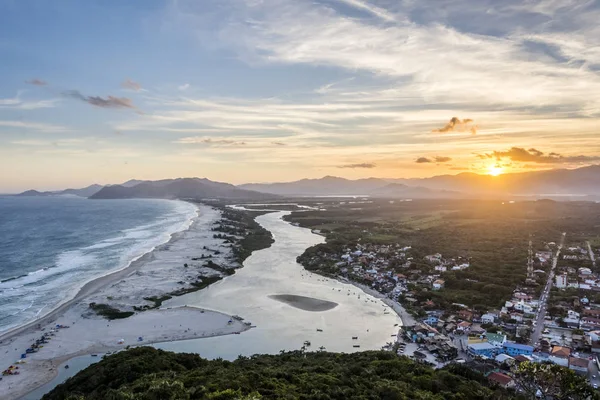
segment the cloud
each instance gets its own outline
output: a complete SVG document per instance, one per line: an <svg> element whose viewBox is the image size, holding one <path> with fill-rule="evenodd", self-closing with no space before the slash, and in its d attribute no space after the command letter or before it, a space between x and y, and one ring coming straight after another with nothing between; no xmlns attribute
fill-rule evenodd
<svg viewBox="0 0 600 400"><path fill-rule="evenodd" d="M44 108L52 108L56 106L60 99L37 100L30 101L26 100L22 100L20 97L22 93L18 92L14 98L0 99L0 109L5 108L26 110L30 110Z"/></svg>
<svg viewBox="0 0 600 400"><path fill-rule="evenodd" d="M3 127L17 128L28 129L40 131L45 132L61 132L68 131L68 129L62 126L55 125L51 124L32 122L21 121L7 120L0 120L0 127L5 126Z"/></svg>
<svg viewBox="0 0 600 400"><path fill-rule="evenodd" d="M142 86L138 83L130 79L127 79L121 83L121 87L127 89L133 90L136 91L140 91L142 88Z"/></svg>
<svg viewBox="0 0 600 400"><path fill-rule="evenodd" d="M438 163L444 163L452 161L452 159L451 157L443 156L436 156L434 160Z"/></svg>
<svg viewBox="0 0 600 400"><path fill-rule="evenodd" d="M472 124L474 121L472 119L468 118L462 120L456 117L452 117L448 123L444 127L432 130L432 132L443 133L457 131L461 132L467 130L469 130L473 134L477 134L477 126Z"/></svg>
<svg viewBox="0 0 600 400"><path fill-rule="evenodd" d="M415 160L416 163L431 163L435 161L431 159L426 157L420 157Z"/></svg>
<svg viewBox="0 0 600 400"><path fill-rule="evenodd" d="M274 145L279 146L285 146L286 144L282 142L278 142L276 141L271 143Z"/></svg>
<svg viewBox="0 0 600 400"><path fill-rule="evenodd" d="M376 167L376 164L372 163L358 163L354 164L347 164L338 166L338 168L345 169L354 169L358 168L363 169L371 169Z"/></svg>
<svg viewBox="0 0 600 400"><path fill-rule="evenodd" d="M202 144L212 146L245 146L247 142L237 140L225 139L216 139L209 137L186 137L178 139L174 143L183 144Z"/></svg>
<svg viewBox="0 0 600 400"><path fill-rule="evenodd" d="M365 1L359 0L336 0L345 4L353 7L367 12L385 21L390 22L396 20L393 14L382 8L373 5Z"/></svg>
<svg viewBox="0 0 600 400"><path fill-rule="evenodd" d="M432 158L428 157L420 157L415 160L416 163L446 163L452 161L452 157L442 156L436 156Z"/></svg>
<svg viewBox="0 0 600 400"><path fill-rule="evenodd" d="M178 89L181 91L186 91L191 85L189 83L185 83L185 84L178 86Z"/></svg>
<svg viewBox="0 0 600 400"><path fill-rule="evenodd" d="M109 96L107 98L103 98L99 96L86 96L82 95L79 91L75 90L71 90L69 91L63 92L63 95L72 98L86 102L94 106L104 108L136 108L132 102L129 98Z"/></svg>
<svg viewBox="0 0 600 400"><path fill-rule="evenodd" d="M46 86L47 84L47 82L43 80L36 78L26 81L25 82L25 83L37 86Z"/></svg>
<svg viewBox="0 0 600 400"><path fill-rule="evenodd" d="M478 155L479 158L484 159L496 158L499 162L502 159L507 158L514 162L526 162L544 164L577 163L595 162L600 160L600 156L588 156L584 155L566 156L553 152L546 154L538 149L532 148L528 149L517 147L513 147L506 151L495 151L492 153L483 154Z"/></svg>

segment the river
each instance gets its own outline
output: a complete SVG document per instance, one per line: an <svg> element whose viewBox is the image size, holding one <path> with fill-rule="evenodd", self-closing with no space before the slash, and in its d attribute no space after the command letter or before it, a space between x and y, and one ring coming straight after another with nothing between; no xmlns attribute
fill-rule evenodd
<svg viewBox="0 0 600 400"><path fill-rule="evenodd" d="M366 294L354 286L308 272L295 260L306 248L325 241L322 236L314 234L308 229L293 226L281 218L290 212L274 212L257 217L257 222L272 233L275 241L271 247L255 252L245 260L244 266L234 274L200 291L177 297L163 303L163 307L190 305L240 316L257 326L241 334L155 344L154 347L171 351L197 353L208 359L220 358L232 360L241 355L247 356L261 353L276 354L283 350L299 350L306 341L311 341L310 351L317 351L322 345L327 351L348 352L379 349L388 342L393 341L402 323L401 319L379 299ZM315 312L302 310L268 297L281 294L304 296L336 303L335 307L326 311ZM24 398L28 400L35 400L68 377L91 363L90 356L69 361L71 369Z"/></svg>

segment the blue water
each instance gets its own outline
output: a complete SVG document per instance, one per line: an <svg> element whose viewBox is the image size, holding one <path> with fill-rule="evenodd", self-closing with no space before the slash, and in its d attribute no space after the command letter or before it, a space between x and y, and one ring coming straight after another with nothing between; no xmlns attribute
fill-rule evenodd
<svg viewBox="0 0 600 400"><path fill-rule="evenodd" d="M0 333L46 314L59 304L70 299L85 283L95 278L125 267L134 259L150 251L156 246L169 240L171 234L185 229L196 214L196 207L184 202L160 200L91 200L74 197L0 197Z"/></svg>

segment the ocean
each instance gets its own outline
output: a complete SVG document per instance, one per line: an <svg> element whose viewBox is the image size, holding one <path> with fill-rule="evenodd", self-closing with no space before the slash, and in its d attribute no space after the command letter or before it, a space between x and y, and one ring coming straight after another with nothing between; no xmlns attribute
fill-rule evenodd
<svg viewBox="0 0 600 400"><path fill-rule="evenodd" d="M188 203L177 201L136 199L128 200L91 200L75 197L0 197L0 333L21 325L44 315L60 304L71 299L84 284L96 278L126 267L132 261L170 239L171 234L186 229L196 215L196 207Z"/></svg>

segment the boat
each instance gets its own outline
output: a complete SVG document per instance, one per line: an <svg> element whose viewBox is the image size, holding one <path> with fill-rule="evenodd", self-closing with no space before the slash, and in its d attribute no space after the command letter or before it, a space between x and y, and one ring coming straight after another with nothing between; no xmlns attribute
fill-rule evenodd
<svg viewBox="0 0 600 400"><path fill-rule="evenodd" d="M353 340L357 340L358 338L358 336L353 336L352 338Z"/></svg>
<svg viewBox="0 0 600 400"><path fill-rule="evenodd" d="M323 330L318 328L315 330L318 332L323 332Z"/></svg>
<svg viewBox="0 0 600 400"><path fill-rule="evenodd" d="M326 349L324 348L326 347L323 346L319 347L320 352L321 351L324 351Z"/></svg>
<svg viewBox="0 0 600 400"><path fill-rule="evenodd" d="M69 369L69 365L65 365L64 369L65 367L65 369Z"/></svg>
<svg viewBox="0 0 600 400"><path fill-rule="evenodd" d="M91 354L92 357L96 357L99 355L95 354Z"/></svg>
<svg viewBox="0 0 600 400"><path fill-rule="evenodd" d="M305 341L304 344L306 346L311 346L311 342L309 341Z"/></svg>
<svg viewBox="0 0 600 400"><path fill-rule="evenodd" d="M353 345L354 348L358 348L361 346L359 345Z"/></svg>

